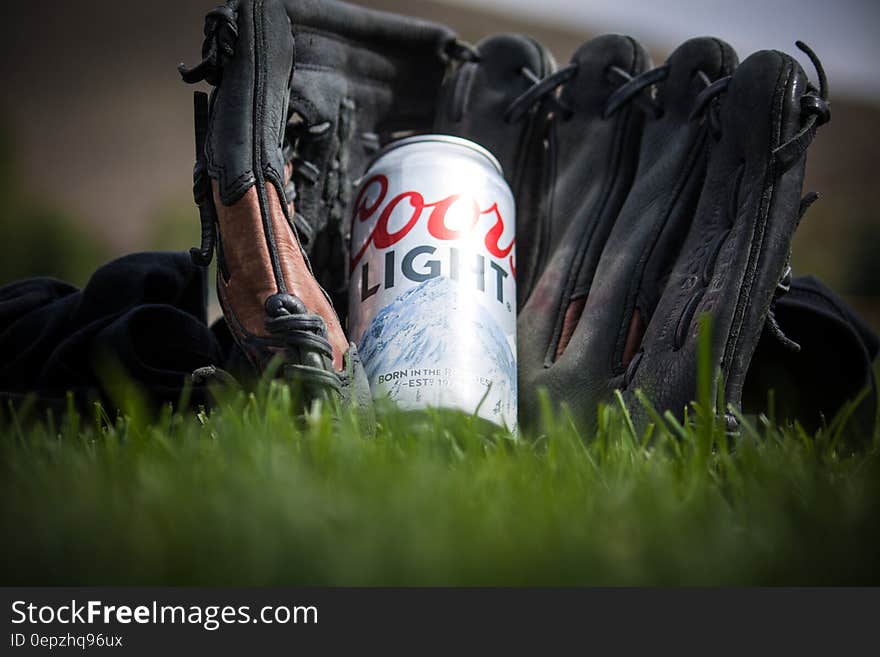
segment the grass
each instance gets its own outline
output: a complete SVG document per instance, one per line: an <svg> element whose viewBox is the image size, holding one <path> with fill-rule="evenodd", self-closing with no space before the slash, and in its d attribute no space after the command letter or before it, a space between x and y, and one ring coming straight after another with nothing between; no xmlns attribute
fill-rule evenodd
<svg viewBox="0 0 880 657"><path fill-rule="evenodd" d="M290 387L265 382L255 394L228 394L212 413L173 413L169 407L153 418L130 396L125 412L112 419L97 405L91 419L70 412L61 421L26 409L6 412L2 427L2 482L3 580L5 584L276 584L307 585L880 584L880 452L877 439L867 450L849 451L840 439L844 416L811 437L797 427L779 428L766 416L744 424L740 435L730 436L697 405L683 424L659 416L649 436L635 435L628 416L619 404L601 409L596 435L580 437L564 414L546 411L541 431L518 439L457 413L434 411L413 414L380 407L377 435L365 439L354 418L316 406L299 418Z"/></svg>

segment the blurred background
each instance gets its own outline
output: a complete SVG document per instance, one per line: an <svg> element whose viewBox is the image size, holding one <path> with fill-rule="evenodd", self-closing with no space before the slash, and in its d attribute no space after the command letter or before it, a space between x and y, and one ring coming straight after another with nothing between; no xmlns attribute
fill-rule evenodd
<svg viewBox="0 0 880 657"><path fill-rule="evenodd" d="M85 3L55 0L6 3L1 42L0 74L5 92L0 100L0 236L4 249L0 262L0 284L31 275L50 274L82 284L96 265L111 257L143 249L185 249L198 242L198 217L190 195L193 154L191 88L180 82L175 64L200 60L203 17L220 0L91 0ZM795 53L794 40L803 39L821 56L830 78L833 120L820 133L810 152L806 188L822 196L809 212L796 236L793 263L796 273L814 273L825 279L880 328L880 262L875 254L880 238L876 193L880 187L880 87L878 31L880 27L880 4L867 0L775 0L630 2L623 0L368 0L357 3L446 23L470 42L500 31L526 32L541 40L563 64L582 40L606 32L629 33L645 44L658 64L686 37L711 34L731 42L743 59L754 50L773 47ZM805 57L799 57L812 77L814 72Z"/></svg>

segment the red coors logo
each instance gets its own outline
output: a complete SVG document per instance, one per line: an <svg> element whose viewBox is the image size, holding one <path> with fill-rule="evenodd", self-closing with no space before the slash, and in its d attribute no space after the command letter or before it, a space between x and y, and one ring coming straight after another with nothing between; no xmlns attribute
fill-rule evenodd
<svg viewBox="0 0 880 657"><path fill-rule="evenodd" d="M379 213L376 223L365 241L351 258L350 273L353 272L371 243L378 249L385 249L392 246L404 238L419 221L426 209L430 209L427 222L427 230L436 240L453 241L471 233L483 215L495 215L495 221L486 233L483 242L488 253L498 259L509 259L510 270L514 277L516 273L512 254L515 239L511 240L510 244L502 248L499 243L506 227L496 202L483 211L474 199L463 195L454 194L435 202L428 203L418 191L405 191L395 196L384 204L388 191L388 178L381 173L370 178L361 188L354 205L354 219L362 224ZM458 230L452 229L446 224L446 216L452 205L459 204L469 204L471 212L469 224ZM393 232L389 232L389 221L394 211L406 201L412 209L410 216L401 227ZM366 193L378 189L378 193L372 202L368 202Z"/></svg>

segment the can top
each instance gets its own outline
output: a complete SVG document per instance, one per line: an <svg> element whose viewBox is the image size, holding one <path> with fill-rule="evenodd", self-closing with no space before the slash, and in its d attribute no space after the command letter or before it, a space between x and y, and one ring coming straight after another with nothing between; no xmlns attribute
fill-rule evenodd
<svg viewBox="0 0 880 657"><path fill-rule="evenodd" d="M373 158L369 163L368 168L372 166L377 160L387 154L387 153L400 147L412 144L426 142L437 142L455 145L469 149L483 156L496 169L499 174L503 176L502 166L498 160L488 149L473 141L463 138L455 136L442 134L420 134L391 141L384 146Z"/></svg>

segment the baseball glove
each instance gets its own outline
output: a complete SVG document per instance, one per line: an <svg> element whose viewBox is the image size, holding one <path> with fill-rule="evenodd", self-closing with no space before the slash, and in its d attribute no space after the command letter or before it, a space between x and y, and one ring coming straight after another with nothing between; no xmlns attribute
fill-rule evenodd
<svg viewBox="0 0 880 657"><path fill-rule="evenodd" d="M446 28L410 19L317 0L232 0L207 14L202 61L190 70L181 65L182 78L188 83L206 81L215 87L210 99L196 92L196 163L194 171L194 194L202 220L202 245L191 253L197 264L208 265L216 248L218 256L217 294L232 336L258 373L266 369L271 359L281 353L285 375L303 385L310 397L336 392L369 408L370 394L355 345L348 342L343 330L347 280L348 212L356 179L380 145L402 131L431 130L440 86L450 57L468 57L468 52ZM332 302L344 312L341 323ZM312 273L317 270L328 295Z"/></svg>
<svg viewBox="0 0 880 657"><path fill-rule="evenodd" d="M288 375L320 394L332 389L369 407L369 393L355 347L344 335L352 194L371 157L389 141L410 134L437 132L463 136L484 145L498 157L517 202L518 341L521 421L528 424L537 417L539 388L570 407L584 426L591 426L598 405L620 388L637 421L648 420L633 391L641 388L659 409L680 413L696 395L697 318L707 313L712 319L712 358L728 403L738 407L757 344L774 367L755 370L751 399L760 398L798 347L781 328L774 309L791 285L788 258L793 231L813 196L801 197L806 151L819 125L828 119L827 86L817 59L820 84L815 88L793 58L778 52L758 52L739 67L733 49L718 39L694 39L681 46L663 66L652 68L645 50L632 38L612 34L586 42L561 69L542 45L522 35L495 35L471 47L441 25L325 0L231 0L207 15L202 63L181 71L186 82L206 81L215 86L210 101L196 93L197 156L194 191L202 220L202 244L192 257L203 265L218 251L218 295L234 339L258 372L280 352ZM820 312L814 303L781 314L807 323ZM873 359L870 330L844 332ZM851 316L837 312L836 318L852 330Z"/></svg>
<svg viewBox="0 0 880 657"><path fill-rule="evenodd" d="M648 422L648 412L634 397L640 388L659 410L680 414L697 395L698 317L710 316L712 365L724 387L725 402L738 408L751 357L766 325L786 347L797 349L774 322L773 302L790 284L789 258L792 235L806 204L801 201L806 151L819 125L828 119L825 79L820 66L820 88L811 85L795 59L779 52L759 51L737 67L737 57L727 44L712 38L690 40L677 49L663 66L642 72L628 68L626 41L615 37L590 41L573 58L579 72L561 90L564 99L571 84L595 90L590 103L582 108L586 121L614 131L641 130L639 148L608 156L606 179L589 179L556 244L552 242L547 264L519 316L521 419L528 423L538 414L537 387L546 387L553 399L566 402L578 418L591 425L599 402L608 401L614 389L620 389L637 424ZM631 114L640 113L643 127Z"/></svg>
<svg viewBox="0 0 880 657"><path fill-rule="evenodd" d="M592 425L599 402L610 402L612 390L621 388L637 422L647 420L644 407L634 400L634 391L641 387L660 409L679 414L696 395L696 331L701 313L713 318L713 362L726 386L726 401L750 412L764 411L770 390L777 390L778 418L796 419L813 429L867 389L852 426L863 436L870 436L876 411L876 388L871 364L878 350L877 336L826 287L814 279L792 280L788 260L792 232L816 194L800 197L806 151L819 125L828 120L827 83L819 61L807 50L819 73L819 88L811 85L794 59L780 53L758 53L733 77L738 61L733 49L719 39L694 39L682 45L663 66L651 69L646 52L629 36L606 35L585 43L560 70L539 45L519 35L500 35L477 43L475 61L464 64L446 81L437 128L482 143L499 156L517 201L517 259L520 420L528 426L539 416L538 389L545 388L553 401L566 403L585 427Z"/></svg>

